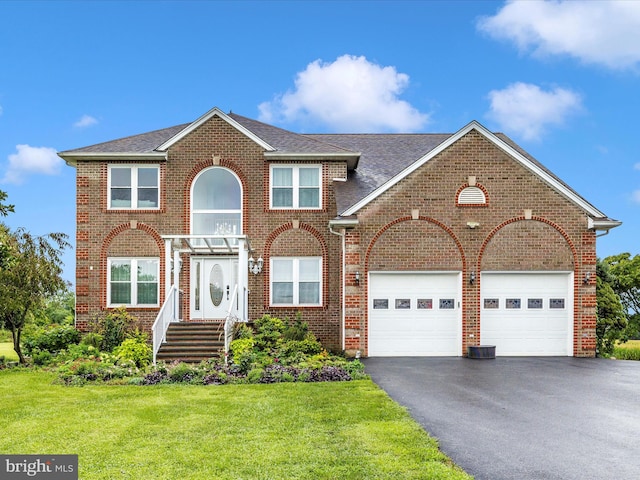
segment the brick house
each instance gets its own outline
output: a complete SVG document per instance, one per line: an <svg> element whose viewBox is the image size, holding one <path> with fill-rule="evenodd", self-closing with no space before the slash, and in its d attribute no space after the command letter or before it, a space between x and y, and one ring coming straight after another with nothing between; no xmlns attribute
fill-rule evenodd
<svg viewBox="0 0 640 480"><path fill-rule="evenodd" d="M59 153L77 172L76 325L81 329L106 310L123 305L150 331L161 310L166 322L219 323L230 317L246 322L267 313L292 319L299 313L326 347L364 356L419 355L462 356L470 345L495 344L497 355L538 355L595 356L595 289L596 237L621 224L603 214L504 135L491 132L474 121L453 134L297 134L214 108L192 123Z"/></svg>

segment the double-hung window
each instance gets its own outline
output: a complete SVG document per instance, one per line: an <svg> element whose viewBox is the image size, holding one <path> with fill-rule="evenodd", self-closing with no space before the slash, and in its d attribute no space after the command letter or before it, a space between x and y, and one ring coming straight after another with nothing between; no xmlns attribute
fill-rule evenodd
<svg viewBox="0 0 640 480"><path fill-rule="evenodd" d="M271 279L271 304L275 306L317 306L321 305L322 291L322 257L273 257L271 261L270 275Z"/></svg>
<svg viewBox="0 0 640 480"><path fill-rule="evenodd" d="M317 165L272 165L270 173L271 187L270 203L272 209L321 209L321 166Z"/></svg>
<svg viewBox="0 0 640 480"><path fill-rule="evenodd" d="M108 201L109 209L159 209L159 166L155 165L123 166L117 165L110 165L108 174L109 196Z"/></svg>
<svg viewBox="0 0 640 480"><path fill-rule="evenodd" d="M155 258L108 258L108 306L134 306L151 307L159 305L159 260Z"/></svg>

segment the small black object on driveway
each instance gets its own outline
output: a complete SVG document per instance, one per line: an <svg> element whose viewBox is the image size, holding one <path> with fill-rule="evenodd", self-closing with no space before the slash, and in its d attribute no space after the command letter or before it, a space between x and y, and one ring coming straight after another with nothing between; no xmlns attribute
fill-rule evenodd
<svg viewBox="0 0 640 480"><path fill-rule="evenodd" d="M476 360L464 358L416 357L412 358L371 358L364 360L366 371L378 385L400 404L408 408L409 412L430 434L438 439L442 451L477 480L596 480L640 478L640 362L562 357L542 357L532 358L500 357L490 360Z"/></svg>

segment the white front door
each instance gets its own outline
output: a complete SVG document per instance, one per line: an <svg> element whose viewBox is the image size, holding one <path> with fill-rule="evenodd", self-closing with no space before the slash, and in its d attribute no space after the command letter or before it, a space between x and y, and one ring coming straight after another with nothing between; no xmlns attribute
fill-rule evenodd
<svg viewBox="0 0 640 480"><path fill-rule="evenodd" d="M191 319L224 319L231 308L233 313L237 310L236 300L233 295L237 282L237 268L238 262L237 258L215 257L194 257L191 262Z"/></svg>

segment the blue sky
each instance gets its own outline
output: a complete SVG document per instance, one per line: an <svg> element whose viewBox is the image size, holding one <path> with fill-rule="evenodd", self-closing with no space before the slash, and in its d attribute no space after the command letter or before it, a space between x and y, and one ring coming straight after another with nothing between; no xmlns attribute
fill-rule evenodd
<svg viewBox="0 0 640 480"><path fill-rule="evenodd" d="M0 187L17 210L3 221L13 228L21 226L37 234L59 231L69 234L73 244L75 232L75 170L65 165L54 153L192 121L215 106L299 132L455 132L472 120L507 134L604 213L625 223L598 240L598 254L602 257L623 252L640 253L640 137L636 123L640 106L640 1L513 1L299 1L224 1L0 2ZM65 278L74 281L74 253L65 254Z"/></svg>

